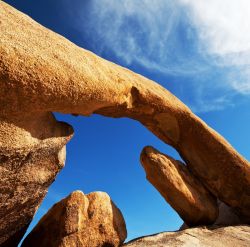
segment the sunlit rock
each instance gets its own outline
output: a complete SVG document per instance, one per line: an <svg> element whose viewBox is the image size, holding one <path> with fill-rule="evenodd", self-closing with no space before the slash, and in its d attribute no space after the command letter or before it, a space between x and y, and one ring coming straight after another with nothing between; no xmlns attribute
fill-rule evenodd
<svg viewBox="0 0 250 247"><path fill-rule="evenodd" d="M24 247L36 246L37 247L71 247L75 246L80 247L102 247L109 246L118 247L123 243L127 235L125 222L119 209L114 204L106 193L102 192L95 192L85 195L80 191L75 191L67 197L53 206L37 225L24 241L22 245Z"/></svg>

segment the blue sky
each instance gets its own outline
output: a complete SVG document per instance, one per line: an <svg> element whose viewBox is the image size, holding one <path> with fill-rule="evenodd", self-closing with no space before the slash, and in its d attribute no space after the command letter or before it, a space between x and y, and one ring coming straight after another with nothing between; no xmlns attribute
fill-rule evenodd
<svg viewBox="0 0 250 247"><path fill-rule="evenodd" d="M56 0L52 1L46 0L34 1L8 0L6 2L27 14L43 25L61 34L83 48L90 50L103 57L157 81L177 96L211 126L224 136L241 154L250 160L250 109L250 4L248 0L229 1L219 0L179 0L175 1L165 0ZM71 124L75 130L75 136L67 146L67 164L58 176L33 221L32 227L46 211L56 202L73 191L79 189L86 193L97 190L106 191L123 212L128 227L128 239L167 230L176 230L183 223L177 215L145 178L145 174L139 162L140 150L148 144L178 159L178 154L171 148L161 142L138 123L128 119L111 119L95 115L90 117L73 117L56 113L56 117Z"/></svg>

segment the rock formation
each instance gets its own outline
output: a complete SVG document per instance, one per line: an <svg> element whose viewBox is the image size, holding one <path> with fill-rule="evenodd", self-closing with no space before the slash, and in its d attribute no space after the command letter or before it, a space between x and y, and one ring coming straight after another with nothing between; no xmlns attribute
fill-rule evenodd
<svg viewBox="0 0 250 247"><path fill-rule="evenodd" d="M132 241L122 246L127 247L188 247L246 247L250 246L250 226L235 226L233 227L226 227L216 228L212 227L208 228L204 227L187 229L183 231L162 233L150 236L143 237Z"/></svg>
<svg viewBox="0 0 250 247"><path fill-rule="evenodd" d="M106 193L102 192L96 192L85 195L80 191L75 191L66 198L54 205L42 219L24 241L22 245L24 247L36 246L37 247L66 247L80 246L89 247L118 247L123 243L127 235L125 223L122 215L119 209L114 204Z"/></svg>
<svg viewBox="0 0 250 247"><path fill-rule="evenodd" d="M71 137L73 132L72 128L68 125L63 123L57 122L50 113L36 114L35 115L26 113L20 114L7 116L0 116L0 187L0 246L16 246L24 234L34 215L39 205L46 194L48 188L64 165L65 157L65 145Z"/></svg>
<svg viewBox="0 0 250 247"><path fill-rule="evenodd" d="M218 216L218 210L217 201L205 187L195 178L192 175L184 164L175 160L170 157L159 152L155 149L151 147L146 147L142 152L141 157L141 161L147 175L147 179L154 185L166 200L177 212L188 226L210 224L214 223Z"/></svg>
<svg viewBox="0 0 250 247"><path fill-rule="evenodd" d="M112 117L128 117L139 121L157 136L166 143L172 145L178 152L187 165L188 170L217 198L232 208L246 223L250 223L250 165L230 144L195 115L182 102L161 86L146 78L105 60L88 51L78 47L59 35L43 27L28 17L0 0L0 132L0 174L1 178L0 191L1 195L0 204L0 246L15 246L25 231L39 205L46 193L48 187L62 166L65 154L65 145L72 135L72 129L67 125L56 121L50 113L54 111L87 116L96 113Z"/></svg>

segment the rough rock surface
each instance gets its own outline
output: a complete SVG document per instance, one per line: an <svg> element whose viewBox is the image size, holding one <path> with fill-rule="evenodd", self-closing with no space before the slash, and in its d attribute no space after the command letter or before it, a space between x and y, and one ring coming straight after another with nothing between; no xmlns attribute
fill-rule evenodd
<svg viewBox="0 0 250 247"><path fill-rule="evenodd" d="M103 192L95 192L85 195L80 191L75 191L66 198L54 205L42 219L24 241L22 245L24 247L36 246L37 247L75 247L118 247L123 243L127 235L125 223L122 215L120 211L113 203L108 195Z"/></svg>
<svg viewBox="0 0 250 247"><path fill-rule="evenodd" d="M159 152L155 149L151 147L145 147L141 154L141 162L146 172L147 178L156 188L170 205L174 208L188 226L211 224L214 223L218 216L218 210L217 201L205 187L195 178L192 175L184 164L179 161L175 160L170 157Z"/></svg>
<svg viewBox="0 0 250 247"><path fill-rule="evenodd" d="M71 137L73 132L71 127L66 124L58 122L55 120L52 114L36 114L36 118L27 114L22 114L22 119L15 116L5 118L0 116L0 203L0 246L17 246L33 217L39 205L46 194L49 186L54 180L57 174L64 166L65 156L65 145Z"/></svg>
<svg viewBox="0 0 250 247"><path fill-rule="evenodd" d="M207 228L203 227L187 229L183 231L171 232L162 233L150 236L143 237L132 241L122 246L125 247L250 247L250 226L231 226L229 227L215 228Z"/></svg>
<svg viewBox="0 0 250 247"><path fill-rule="evenodd" d="M92 53L78 47L59 35L41 26L30 18L0 0L0 124L1 184L0 193L4 195L0 199L0 221L5 223L0 225L1 246L10 236L15 242L22 235L46 192L47 188L60 168L62 154L61 150L72 134L68 127L52 119L50 112L54 111L84 115L95 113L113 117L128 117L138 120L162 140L171 145L178 151L192 173L199 178L206 188L223 202L232 207L246 222L250 223L250 165L230 144L195 115L179 100L168 91L156 83L130 71L98 57ZM32 177L28 171L37 166L36 174Z"/></svg>

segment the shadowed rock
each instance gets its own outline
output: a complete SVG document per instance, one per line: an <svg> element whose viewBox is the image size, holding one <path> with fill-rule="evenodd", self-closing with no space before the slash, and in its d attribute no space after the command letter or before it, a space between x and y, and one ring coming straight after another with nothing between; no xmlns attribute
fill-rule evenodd
<svg viewBox="0 0 250 247"><path fill-rule="evenodd" d="M37 226L33 230L24 241L22 245L24 247L36 246L37 247L62 247L66 246L89 247L106 247L110 246L117 247L123 243L127 235L125 223L122 215L120 211L113 203L108 195L103 192L95 192L85 195L80 191L75 191L66 198L54 205L48 212L39 222Z"/></svg>
<svg viewBox="0 0 250 247"><path fill-rule="evenodd" d="M127 117L138 120L162 140L171 145L178 151L192 173L217 197L231 207L249 223L250 219L250 165L244 158L235 151L231 145L190 111L182 102L161 86L146 78L105 60L88 51L80 48L59 35L41 26L27 16L14 9L0 0L0 117L1 121L0 136L1 169L1 184L0 193L6 195L0 199L0 217L5 224L0 230L5 237L0 240L0 244L12 236L15 242L19 240L15 234L22 235L30 221L32 215L46 193L46 189L55 177L57 169L48 180L44 179L39 191L36 186L31 190L31 182L21 182L22 188L18 187L20 183L15 182L17 177L25 180L21 172L21 167L25 167L27 154L31 152L35 158L38 152L33 152L35 143L49 139L57 142L54 136L53 128L60 130L64 134L55 136L64 138L60 146L48 150L54 150L56 155L59 149L64 146L72 132L67 132L68 127L63 127L54 121L54 125L48 127L51 117L49 112L53 111L83 115L89 115L96 113L112 117ZM37 161L33 158L35 166L40 166L34 178L39 177L44 165L41 156ZM45 154L44 163L55 164L47 159ZM15 165L10 169L11 164L15 164L16 160L24 160ZM50 134L46 133L46 128L52 128ZM39 196L34 197L34 191L38 191ZM5 229L5 225L10 225L11 230ZM17 227L13 222L19 222Z"/></svg>
<svg viewBox="0 0 250 247"><path fill-rule="evenodd" d="M151 147L145 147L141 154L141 162L146 172L147 178L156 188L170 205L174 208L184 221L186 223L190 226L199 225L205 225L214 223L218 215L217 201L198 180L194 178L185 165L180 162L175 160L170 157L159 152L155 149Z"/></svg>

